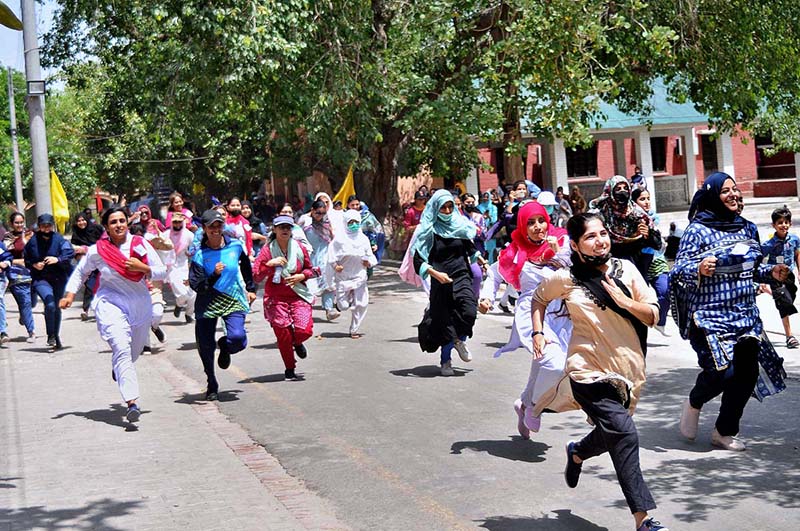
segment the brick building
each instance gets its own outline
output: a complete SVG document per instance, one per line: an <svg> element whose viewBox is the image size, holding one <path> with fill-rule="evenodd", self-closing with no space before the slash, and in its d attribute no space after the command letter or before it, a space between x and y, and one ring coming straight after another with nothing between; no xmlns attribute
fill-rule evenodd
<svg viewBox="0 0 800 531"><path fill-rule="evenodd" d="M738 130L733 134L722 133L716 139L706 116L698 112L692 103L678 104L668 101L664 85L656 81L651 100L653 111L649 116L635 116L624 113L614 106L603 104L602 111L605 116L592 131L595 142L590 148L565 148L562 140L549 141L522 134L528 150L524 159L526 178L547 189L554 190L561 185L565 190L578 184L587 200L598 196L605 181L616 174L631 177L637 164L648 180L648 188L655 191L655 200L660 210L687 206L692 196L708 174L720 170L735 177L739 186L746 195L765 196L795 195L800 174L800 154L782 152L770 157L764 156L764 149L772 146L768 138L754 137L746 131ZM474 193L492 188L504 180L502 145L480 147L479 156L492 169L477 168L467 181L467 189Z"/></svg>

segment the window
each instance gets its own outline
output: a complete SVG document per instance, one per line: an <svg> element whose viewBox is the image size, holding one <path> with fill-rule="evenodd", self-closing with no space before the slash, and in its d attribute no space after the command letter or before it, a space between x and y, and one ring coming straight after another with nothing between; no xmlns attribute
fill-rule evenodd
<svg viewBox="0 0 800 531"><path fill-rule="evenodd" d="M597 176L597 141L589 148L578 147L566 149L567 169L568 177Z"/></svg>
<svg viewBox="0 0 800 531"><path fill-rule="evenodd" d="M650 140L652 167L654 172L666 172L666 161L667 137L651 137Z"/></svg>
<svg viewBox="0 0 800 531"><path fill-rule="evenodd" d="M709 135L700 135L703 164L704 170L709 171L715 171L717 168L717 153L716 140Z"/></svg>

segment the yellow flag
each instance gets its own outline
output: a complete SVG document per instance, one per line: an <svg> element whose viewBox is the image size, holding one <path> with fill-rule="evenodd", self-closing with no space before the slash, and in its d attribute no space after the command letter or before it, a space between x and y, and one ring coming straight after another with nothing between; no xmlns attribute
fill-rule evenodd
<svg viewBox="0 0 800 531"><path fill-rule="evenodd" d="M353 164L351 164L348 171L347 175L340 189L332 200L334 202L341 201L345 209L348 198L352 195L356 195L354 184L353 171Z"/></svg>
<svg viewBox="0 0 800 531"><path fill-rule="evenodd" d="M65 192L55 171L51 169L51 180L50 184L51 196L51 200L53 211L52 213L55 219L58 232L62 234L65 232L66 224L69 220L69 213L67 197Z"/></svg>

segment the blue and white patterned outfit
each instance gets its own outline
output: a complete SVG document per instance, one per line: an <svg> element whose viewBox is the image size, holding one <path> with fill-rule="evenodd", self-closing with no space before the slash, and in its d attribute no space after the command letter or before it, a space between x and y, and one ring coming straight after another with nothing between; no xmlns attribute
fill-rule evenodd
<svg viewBox="0 0 800 531"><path fill-rule="evenodd" d="M673 303L687 315L685 321L677 318L682 338L689 340L698 357L699 365L705 370L726 370L733 359L734 347L740 339L749 337L757 339L761 348L758 353L759 375L753 395L760 401L785 389L783 363L766 336L756 303L756 282L771 281L772 265L762 264L762 253L756 226L748 221L741 230L734 232L721 231L693 221L687 228L681 240L675 264L670 274L670 281L673 286ZM717 256L716 271L711 277L699 276L699 263L708 256Z"/></svg>

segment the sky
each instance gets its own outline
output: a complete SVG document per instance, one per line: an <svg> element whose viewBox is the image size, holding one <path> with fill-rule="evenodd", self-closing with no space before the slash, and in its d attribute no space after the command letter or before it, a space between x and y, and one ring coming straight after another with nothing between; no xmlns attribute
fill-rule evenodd
<svg viewBox="0 0 800 531"><path fill-rule="evenodd" d="M6 66L11 66L13 69L24 72L24 54L22 32L9 29L4 26L0 26L0 63L5 71ZM41 46L41 36L43 32L47 31L52 23L53 17L57 6L55 2L51 0L45 0L44 4L36 3L37 25L40 38L39 43ZM15 14L21 20L20 0L2 0ZM49 74L48 70L44 70L45 77Z"/></svg>

